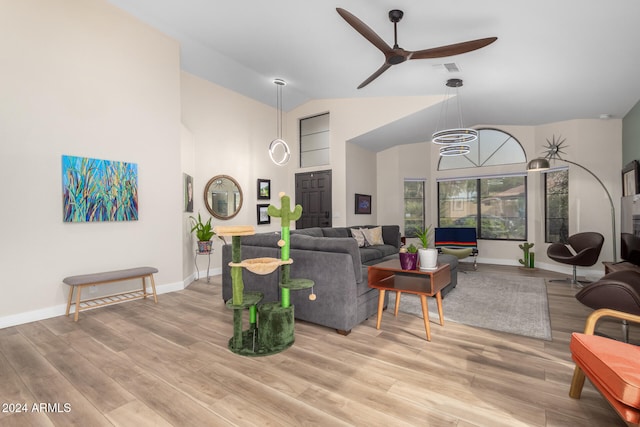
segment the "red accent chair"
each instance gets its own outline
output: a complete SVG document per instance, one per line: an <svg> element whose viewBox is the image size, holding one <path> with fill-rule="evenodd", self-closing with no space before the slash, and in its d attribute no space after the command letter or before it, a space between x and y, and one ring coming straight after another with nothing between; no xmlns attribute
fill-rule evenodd
<svg viewBox="0 0 640 427"><path fill-rule="evenodd" d="M601 336L593 335L597 321L603 317L612 317L629 321L640 323L640 316L609 309L600 309L595 311L587 318L584 333L573 333L571 338L570 347L572 357L576 364L569 394L573 398L580 398L586 376L629 426L640 426L640 347Z"/></svg>

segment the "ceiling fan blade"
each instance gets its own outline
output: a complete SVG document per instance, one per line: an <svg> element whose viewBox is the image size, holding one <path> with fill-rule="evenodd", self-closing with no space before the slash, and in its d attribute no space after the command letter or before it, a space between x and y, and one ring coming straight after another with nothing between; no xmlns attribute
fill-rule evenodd
<svg viewBox="0 0 640 427"><path fill-rule="evenodd" d="M358 86L357 89L360 89L364 87L370 83L377 78L388 69L392 66L388 63L384 63L380 68Z"/></svg>
<svg viewBox="0 0 640 427"><path fill-rule="evenodd" d="M337 12L358 32L370 42L385 54L392 50L390 46L368 26L358 18L349 12L344 9L340 8L336 8Z"/></svg>
<svg viewBox="0 0 640 427"><path fill-rule="evenodd" d="M489 37L465 42L417 51L411 53L410 59L424 59L437 58L451 56L469 52L482 48L496 41L498 37Z"/></svg>

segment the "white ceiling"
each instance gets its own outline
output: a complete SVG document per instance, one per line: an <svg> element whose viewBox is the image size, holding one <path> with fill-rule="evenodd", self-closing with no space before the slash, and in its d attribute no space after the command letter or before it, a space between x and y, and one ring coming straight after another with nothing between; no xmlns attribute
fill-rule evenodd
<svg viewBox="0 0 640 427"><path fill-rule="evenodd" d="M283 93L284 110L289 110L311 99L429 95L444 95L447 78L463 78L464 86L459 90L465 125L536 125L572 119L597 118L604 113L620 119L640 100L640 23L640 2L636 0L554 0L522 1L432 0L344 0L340 2L321 0L255 0L233 1L207 0L108 0L180 42L182 67L186 71L270 105L276 105L274 78L287 80ZM413 60L394 66L362 90L355 88L383 64L384 55L337 15L336 7L344 8L364 22L389 44L393 46L393 25L388 18L389 9L402 9L405 16L398 25L398 45L407 50L418 50L492 36L499 37L495 43L476 51L446 58ZM376 151L396 144L426 141L437 125L441 107L433 107L357 138L354 142ZM442 64L454 62L461 72L447 73Z"/></svg>

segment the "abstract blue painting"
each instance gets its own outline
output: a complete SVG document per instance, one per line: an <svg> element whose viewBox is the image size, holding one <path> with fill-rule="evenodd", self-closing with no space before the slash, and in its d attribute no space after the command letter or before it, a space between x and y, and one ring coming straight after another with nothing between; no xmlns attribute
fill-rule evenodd
<svg viewBox="0 0 640 427"><path fill-rule="evenodd" d="M63 212L63 222L123 221L138 220L138 187L137 164L132 163L62 155Z"/></svg>

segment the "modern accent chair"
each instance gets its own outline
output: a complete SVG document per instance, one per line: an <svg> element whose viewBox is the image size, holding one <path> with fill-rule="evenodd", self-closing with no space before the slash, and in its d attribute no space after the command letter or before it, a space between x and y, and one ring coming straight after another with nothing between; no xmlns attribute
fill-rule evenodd
<svg viewBox="0 0 640 427"><path fill-rule="evenodd" d="M441 253L455 256L460 260L472 256L474 257L473 269L477 271L477 257L478 253L476 229L467 227L440 227L435 229L434 238L434 246Z"/></svg>
<svg viewBox="0 0 640 427"><path fill-rule="evenodd" d="M634 322L640 322L640 316L607 309L595 310L587 319L584 333L572 333L570 344L572 358L576 364L569 394L571 398L579 399L581 394L586 376L616 411L623 420L630 426L640 426L640 347L635 345L613 340L593 334L598 320L603 317L611 317Z"/></svg>
<svg viewBox="0 0 640 427"><path fill-rule="evenodd" d="M631 314L640 316L640 273L633 270L622 270L610 273L602 277L601 279L586 286L577 292L575 296L578 301L587 306L595 310L602 309L610 309ZM624 342L628 342L628 322L622 319L622 330Z"/></svg>
<svg viewBox="0 0 640 427"><path fill-rule="evenodd" d="M563 281L569 281L573 285L577 285L581 283L590 283L577 280L577 266L593 266L597 261L599 256L604 242L604 238L602 234L595 232L584 232L569 236L568 241L568 246L561 243L552 243L547 250L547 256L551 259L557 262L573 266L573 274L571 279L566 279Z"/></svg>

